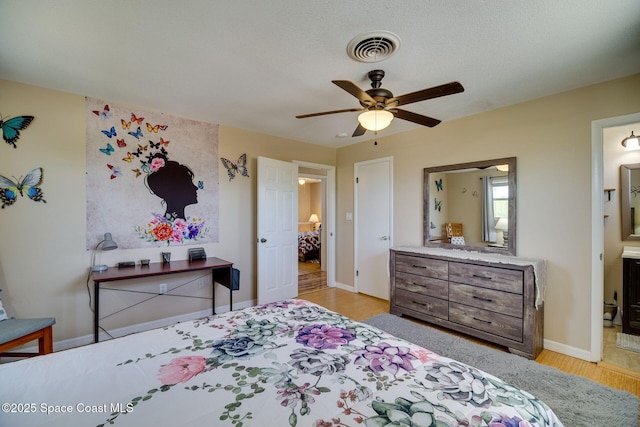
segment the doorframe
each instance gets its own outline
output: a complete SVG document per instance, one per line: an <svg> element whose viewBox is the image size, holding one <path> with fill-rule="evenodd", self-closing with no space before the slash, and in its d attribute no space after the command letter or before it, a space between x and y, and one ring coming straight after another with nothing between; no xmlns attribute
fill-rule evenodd
<svg viewBox="0 0 640 427"><path fill-rule="evenodd" d="M359 249L358 238L359 240L358 225L359 219L358 196L358 187L357 183L358 173L358 168L365 165L384 162L389 162L389 234L390 238L389 245L393 247L394 232L393 228L394 220L393 214L394 210L393 208L394 204L393 197L394 193L393 182L394 175L393 168L393 155L385 157L354 163L354 173L353 177L354 193L354 204L353 221L354 239L353 244L354 250L353 267L353 274L354 292L359 294L359 282L357 273L359 268L358 263ZM387 269L390 267L387 262Z"/></svg>
<svg viewBox="0 0 640 427"><path fill-rule="evenodd" d="M604 180L603 176L604 170L604 128L623 126L640 122L640 113L626 115L591 121L591 157L592 207L591 212L592 216L591 245L592 252L591 279L591 332L590 361L597 362L602 361L603 347L602 310L604 299L604 224L603 220L604 216Z"/></svg>
<svg viewBox="0 0 640 427"><path fill-rule="evenodd" d="M336 268L335 251L336 239L335 227L336 219L336 191L335 166L296 160L292 161L300 167L322 170L326 172L326 176L318 176L321 178L326 178L325 184L326 184L325 198L324 202L326 214L326 218L323 217L322 226L325 232L325 238L322 244L326 245L326 266L327 286L332 287L336 286L335 278Z"/></svg>

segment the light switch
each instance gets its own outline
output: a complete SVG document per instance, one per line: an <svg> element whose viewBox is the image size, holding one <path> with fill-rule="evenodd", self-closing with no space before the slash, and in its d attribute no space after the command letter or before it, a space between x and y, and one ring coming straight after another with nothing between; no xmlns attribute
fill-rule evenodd
<svg viewBox="0 0 640 427"><path fill-rule="evenodd" d="M353 213L351 212L347 212L346 215L346 220L348 221L352 221L353 219Z"/></svg>

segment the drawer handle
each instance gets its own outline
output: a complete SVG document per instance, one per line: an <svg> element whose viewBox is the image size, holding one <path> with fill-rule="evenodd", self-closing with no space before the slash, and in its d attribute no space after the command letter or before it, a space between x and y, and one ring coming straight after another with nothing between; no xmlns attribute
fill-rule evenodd
<svg viewBox="0 0 640 427"><path fill-rule="evenodd" d="M491 302L494 300L487 298L479 297L474 295L473 298L476 299L486 302Z"/></svg>
<svg viewBox="0 0 640 427"><path fill-rule="evenodd" d="M474 320L482 322L488 324L492 324L492 322L490 321L485 320L477 318L474 316L473 318Z"/></svg>
<svg viewBox="0 0 640 427"><path fill-rule="evenodd" d="M487 280L492 280L492 277L483 276L479 275L473 274L473 277L482 279Z"/></svg>
<svg viewBox="0 0 640 427"><path fill-rule="evenodd" d="M412 265L413 268L422 268L426 269L427 268L426 266L418 265Z"/></svg>
<svg viewBox="0 0 640 427"><path fill-rule="evenodd" d="M412 303L423 306L427 306L427 304L425 303L420 302L413 300L412 299Z"/></svg>

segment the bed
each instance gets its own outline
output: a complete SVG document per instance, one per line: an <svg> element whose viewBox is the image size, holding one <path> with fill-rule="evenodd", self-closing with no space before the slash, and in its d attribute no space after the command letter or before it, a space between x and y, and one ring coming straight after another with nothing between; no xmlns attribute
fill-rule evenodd
<svg viewBox="0 0 640 427"><path fill-rule="evenodd" d="M0 365L0 399L3 403L0 419L1 426L133 426L154 425L177 426L312 426L321 427L405 425L410 426L562 426L548 406L531 395L475 368L441 356L368 325L357 322L304 300L294 299L235 311L22 361Z"/></svg>
<svg viewBox="0 0 640 427"><path fill-rule="evenodd" d="M313 231L298 232L298 260L301 262L310 262L308 261L316 260L320 258L320 239L319 230Z"/></svg>

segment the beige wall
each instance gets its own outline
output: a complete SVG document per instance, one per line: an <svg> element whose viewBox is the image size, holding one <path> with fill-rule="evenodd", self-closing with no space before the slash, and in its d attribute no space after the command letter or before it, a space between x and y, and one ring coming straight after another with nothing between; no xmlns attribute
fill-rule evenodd
<svg viewBox="0 0 640 427"><path fill-rule="evenodd" d="M46 205L20 197L14 205L0 210L0 287L3 291L0 296L9 314L19 317L56 316L55 341L89 335L93 330L93 319L87 292L87 278L92 254L85 250L85 105L84 97L36 87L0 80L0 112L4 117L29 114L36 117L28 129L24 131L16 149L0 142L0 175L20 177L35 167L44 167L43 191ZM227 127L219 126L219 157L234 159L247 152L250 178L239 176L230 182L224 167L219 167L220 213L220 243L203 245L207 254L232 261L241 271L241 289L234 294L234 304L255 299L256 177L257 156L264 156L288 161L297 160L331 165L335 164L335 149L297 142ZM147 303L107 321L109 327L117 327L210 308L210 302L202 301L186 308L169 298ZM98 255L100 263L112 265L120 261L148 258L159 261L161 248L103 252ZM216 294L217 306L228 305L228 291L218 285ZM116 306L135 301L134 297L118 295L110 298ZM172 248L172 259L186 259L187 247ZM163 277L162 281L172 283L199 279L187 275L179 278ZM133 286L145 286L145 281L137 281ZM146 286L157 286L158 278ZM107 291L100 294L107 299Z"/></svg>
<svg viewBox="0 0 640 427"><path fill-rule="evenodd" d="M518 256L546 258L548 283L545 308L545 338L579 349L589 349L591 222L591 120L640 112L640 74L635 76L580 89L440 124L437 128L425 128L377 139L377 146L370 141L336 150L221 126L219 136L219 157L233 158L247 152L250 178L238 177L229 183L224 168L220 168L220 243L205 246L208 254L231 260L241 271L241 290L234 295L235 302L251 301L255 296L256 160L258 156L336 165L337 189L337 282L353 285L353 222L345 220L345 212L353 212L353 163L392 155L394 162L394 244L422 244L422 184L424 167L513 156L518 158ZM19 177L35 167L44 167L43 189L47 203L42 205L23 198L13 206L0 211L0 278L1 298L9 312L20 317L55 316L59 320L54 332L56 340L88 335L93 331L86 286L91 254L85 251L85 136L84 97L0 80L0 111L4 116L30 114L37 118L24 133L17 150L1 142L0 174ZM159 249L102 252L101 262L112 264L123 260L159 257ZM134 320L147 321L153 316L163 317L171 309L165 305ZM216 293L220 306L228 302L228 292L220 287ZM172 251L175 259L186 258L186 248Z"/></svg>
<svg viewBox="0 0 640 427"><path fill-rule="evenodd" d="M379 135L376 146L370 141L338 149L337 178L339 188L337 206L338 261L337 281L353 286L353 241L353 221L345 221L345 212L353 212L353 163L388 156L394 157L394 245L420 245L422 240L422 169L426 167L513 156L517 156L518 225L517 252L519 256L547 259L547 288L545 306L545 338L572 347L588 351L590 347L591 226L591 120L600 119L640 112L640 74L630 77L551 96L440 124L434 128L424 128L387 137Z"/></svg>

